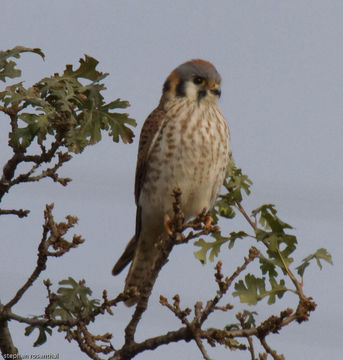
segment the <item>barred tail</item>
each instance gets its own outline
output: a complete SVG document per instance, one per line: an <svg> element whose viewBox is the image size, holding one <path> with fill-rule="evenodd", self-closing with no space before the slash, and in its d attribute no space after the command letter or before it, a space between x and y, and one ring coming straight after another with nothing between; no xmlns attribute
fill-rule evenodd
<svg viewBox="0 0 343 360"><path fill-rule="evenodd" d="M156 280L157 275L152 279L152 270L159 255L159 250L155 247L156 239L151 239L151 237L141 233L136 249L133 260L126 279L124 292L132 295L129 299L125 301L125 305L131 306L138 302L140 295L149 295Z"/></svg>

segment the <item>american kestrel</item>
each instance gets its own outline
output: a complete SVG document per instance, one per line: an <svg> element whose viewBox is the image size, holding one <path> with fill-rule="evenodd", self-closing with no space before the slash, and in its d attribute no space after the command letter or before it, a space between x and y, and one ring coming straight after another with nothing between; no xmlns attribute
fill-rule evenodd
<svg viewBox="0 0 343 360"><path fill-rule="evenodd" d="M124 292L134 288L137 294L144 289L146 279L160 253L155 244L161 236L166 233L164 222L165 216L173 217L172 204L174 200L172 193L175 188L181 188L181 207L186 219L197 216L205 208L209 210L213 206L219 191L223 183L230 154L230 136L227 123L217 104L221 91L220 86L221 78L215 67L209 61L196 59L183 63L170 73L163 86L163 90L159 105L148 117L144 123L140 137L135 182L135 197L137 208L135 234L111 272L116 275L132 260L126 280ZM126 305L131 306L137 302L138 296L127 299Z"/></svg>

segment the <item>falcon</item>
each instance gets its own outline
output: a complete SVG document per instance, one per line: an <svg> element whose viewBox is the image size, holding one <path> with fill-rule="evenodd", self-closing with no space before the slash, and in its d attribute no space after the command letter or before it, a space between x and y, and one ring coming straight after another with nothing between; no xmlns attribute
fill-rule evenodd
<svg viewBox="0 0 343 360"><path fill-rule="evenodd" d="M112 270L112 275L117 275L131 262L130 268L126 279L124 293L130 293L130 288L135 290L135 295L126 300L125 304L130 306L135 304L144 288L151 270L159 256L159 250L156 244L162 235L166 233L165 218L173 216L173 190L177 188L181 189L181 207L186 219L194 217L201 213L205 207L208 211L212 208L223 183L230 154L230 136L227 123L217 104L221 93L221 78L215 67L209 61L194 59L182 64L172 71L164 83L160 103L144 122L140 136L135 181L135 200L137 205L135 234Z"/></svg>

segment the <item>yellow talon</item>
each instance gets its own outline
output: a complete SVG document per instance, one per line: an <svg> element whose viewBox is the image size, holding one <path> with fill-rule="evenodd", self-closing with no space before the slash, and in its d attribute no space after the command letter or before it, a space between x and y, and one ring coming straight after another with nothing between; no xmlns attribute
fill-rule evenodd
<svg viewBox="0 0 343 360"><path fill-rule="evenodd" d="M205 226L205 228L209 230L211 228L212 222L212 217L209 215L207 215L204 217L204 221L203 222Z"/></svg>

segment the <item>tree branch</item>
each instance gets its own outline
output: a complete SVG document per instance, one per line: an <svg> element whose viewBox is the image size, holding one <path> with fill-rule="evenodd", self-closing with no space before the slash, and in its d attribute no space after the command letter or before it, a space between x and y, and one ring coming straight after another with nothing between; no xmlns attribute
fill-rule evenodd
<svg viewBox="0 0 343 360"><path fill-rule="evenodd" d="M34 155L26 155L23 151L18 148L14 149L14 153L11 159L9 159L3 168L3 173L0 182L0 201L12 186L24 182L30 182L37 181L45 177L50 177L55 181L59 182L63 185L66 185L72 179L66 178L59 178L56 172L63 164L71 159L71 155L67 151L66 153L58 152L58 162L54 167L47 169L40 174L34 177L31 176L38 167L43 163L50 163L55 156L57 151L63 144L62 140L63 136L62 134L56 134L56 140L51 145L49 150L47 151L43 145L41 145L42 154ZM28 173L18 175L16 179L12 180L18 165L23 162L33 162L34 164ZM12 128L12 132L15 130L15 121L11 120Z"/></svg>
<svg viewBox="0 0 343 360"><path fill-rule="evenodd" d="M46 268L46 264L48 256L61 256L71 249L76 247L85 241L80 236L74 235L72 242L66 241L63 237L67 232L77 221L77 217L67 216L67 223L62 222L58 223L55 222L52 214L53 204L47 205L44 214L45 222L43 226L43 234L38 248L37 261L36 267L24 285L19 289L15 295L5 306L6 309L10 309L19 301L30 286L36 281L39 276ZM51 245L56 251L48 251Z"/></svg>
<svg viewBox="0 0 343 360"><path fill-rule="evenodd" d="M30 212L30 210L25 210L21 209L17 210L15 209L0 209L0 215L15 215L19 217L20 218L27 217Z"/></svg>
<svg viewBox="0 0 343 360"><path fill-rule="evenodd" d="M52 167L42 171L39 175L33 176L32 175L36 169L40 166L39 162L32 166L31 170L24 174L19 175L18 177L14 179L10 182L10 186L12 186L20 183L29 182L35 182L47 177L50 177L54 182L58 182L64 186L72 180L69 178L60 178L56 172L63 164L71 159L71 154L67 153L58 152L58 162Z"/></svg>
<svg viewBox="0 0 343 360"><path fill-rule="evenodd" d="M221 271L222 264L220 260L215 267L216 271L215 277L219 288L219 290L215 297L212 300L208 301L206 307L202 313L200 321L200 326L205 322L209 315L211 313L215 310L218 303L226 293L232 284L235 279L244 271L249 264L257 258L260 253L256 248L252 247L249 250L249 256L247 259L245 256L243 265L238 267L235 271L229 278L227 277L223 281L223 275Z"/></svg>
<svg viewBox="0 0 343 360"><path fill-rule="evenodd" d="M207 353L205 348L199 336L195 336L194 339L200 351L203 356L204 359L207 360L211 360L211 359Z"/></svg>
<svg viewBox="0 0 343 360"><path fill-rule="evenodd" d="M250 353L251 357L251 360L255 360L255 353L254 349L253 340L251 336L248 336L247 338L248 342L249 346L248 344L248 349Z"/></svg>
<svg viewBox="0 0 343 360"><path fill-rule="evenodd" d="M274 360L285 360L285 358L282 354L278 355L276 351L271 348L267 343L264 337L260 341L262 345L266 351L266 352L272 356Z"/></svg>
<svg viewBox="0 0 343 360"><path fill-rule="evenodd" d="M43 228L43 233L41 241L38 248L37 263L36 267L28 279L23 286L19 289L15 295L5 306L5 308L10 309L19 301L26 291L46 268L47 257L47 253L46 255L48 245L47 242L47 237L49 229L45 225Z"/></svg>
<svg viewBox="0 0 343 360"><path fill-rule="evenodd" d="M8 322L5 320L1 319L0 324L0 348L2 355L9 354L13 355L17 355L18 353L18 349L14 346L12 338L8 328ZM2 312L4 307L0 303L0 316Z"/></svg>

